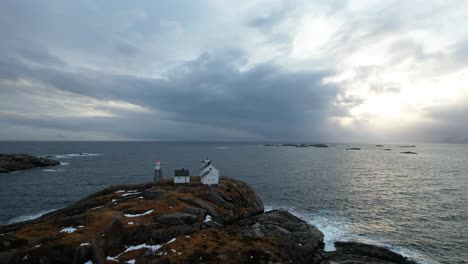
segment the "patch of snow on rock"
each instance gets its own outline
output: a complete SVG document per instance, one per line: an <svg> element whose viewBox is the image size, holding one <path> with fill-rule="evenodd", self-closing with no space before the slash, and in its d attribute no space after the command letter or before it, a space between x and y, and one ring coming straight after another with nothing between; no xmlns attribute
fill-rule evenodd
<svg viewBox="0 0 468 264"><path fill-rule="evenodd" d="M204 221L203 222L205 223L211 221L212 221L212 219L210 215L208 213Z"/></svg>
<svg viewBox="0 0 468 264"><path fill-rule="evenodd" d="M61 233L72 233L76 231L77 229L78 228L71 227L67 227L60 230Z"/></svg>
<svg viewBox="0 0 468 264"><path fill-rule="evenodd" d="M146 212L141 214L124 214L125 217L137 217L146 215L150 214L155 210L150 210Z"/></svg>

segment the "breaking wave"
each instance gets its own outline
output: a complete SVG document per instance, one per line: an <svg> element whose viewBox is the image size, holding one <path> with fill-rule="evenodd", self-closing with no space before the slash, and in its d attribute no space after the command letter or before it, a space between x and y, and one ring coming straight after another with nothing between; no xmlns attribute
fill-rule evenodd
<svg viewBox="0 0 468 264"><path fill-rule="evenodd" d="M334 243L338 241L349 242L357 242L370 244L386 248L392 251L400 254L413 260L419 264L430 264L421 253L406 248L394 246L371 239L353 234L351 226L345 219L338 219L334 217L324 216L319 214L315 214L303 212L299 212L293 208L282 206L275 206L265 205L264 207L266 212L277 209L281 210L285 210L319 229L324 235L325 251L335 251L336 249Z"/></svg>
<svg viewBox="0 0 468 264"><path fill-rule="evenodd" d="M59 154L55 154L43 155L43 156L52 158L63 159L67 159L79 157L88 157L104 155L101 153L90 153L80 152L78 153Z"/></svg>
<svg viewBox="0 0 468 264"><path fill-rule="evenodd" d="M50 209L52 210L47 210L41 211L37 213L28 215L24 215L15 217L9 220L8 220L7 224L12 224L20 222L22 222L38 218L45 214L46 214L54 211L58 209Z"/></svg>

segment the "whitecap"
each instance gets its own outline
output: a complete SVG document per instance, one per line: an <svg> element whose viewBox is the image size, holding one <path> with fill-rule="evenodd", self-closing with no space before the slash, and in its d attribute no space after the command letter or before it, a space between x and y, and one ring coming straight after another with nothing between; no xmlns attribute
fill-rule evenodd
<svg viewBox="0 0 468 264"><path fill-rule="evenodd" d="M63 172L63 170L57 169L46 169L41 171L45 172Z"/></svg>

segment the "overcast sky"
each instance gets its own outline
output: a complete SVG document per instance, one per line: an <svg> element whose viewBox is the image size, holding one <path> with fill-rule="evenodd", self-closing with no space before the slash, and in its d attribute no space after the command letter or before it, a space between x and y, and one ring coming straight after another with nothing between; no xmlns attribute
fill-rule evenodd
<svg viewBox="0 0 468 264"><path fill-rule="evenodd" d="M301 1L222 1L218 0L184 1L96 1L88 0L74 1L52 0L40 1L5 0L0 2L0 140L175 140L357 142L468 142L468 0L418 1L345 0Z"/></svg>

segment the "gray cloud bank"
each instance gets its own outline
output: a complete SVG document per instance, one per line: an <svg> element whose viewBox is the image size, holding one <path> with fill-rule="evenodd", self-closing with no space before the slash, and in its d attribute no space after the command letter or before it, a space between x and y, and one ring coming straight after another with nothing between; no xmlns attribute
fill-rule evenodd
<svg viewBox="0 0 468 264"><path fill-rule="evenodd" d="M334 118L353 118L349 112L352 108L365 103L366 99L346 94L348 86L323 81L338 72L332 61L362 44L374 41L405 27L404 20L398 21L388 18L395 15L393 11L375 20L356 20L344 25L334 38L341 44L331 46L332 56L319 55L320 59L303 57L297 61L286 59L292 52L294 37L291 33L303 4L261 2L256 4L223 4L206 1L193 2L171 1L165 3L149 1L136 4L123 1L84 1L74 2L54 1L7 1L0 3L0 100L0 139L91 140L195 140L260 141L313 141L390 140L463 141L468 130L468 122L461 122L465 108L458 106L425 109L424 115L435 122L405 127L393 135L375 136L367 120L354 120L359 126L346 128L329 121ZM439 54L427 55L418 44L401 42L400 46L392 46L395 56L442 61L446 67L440 71L466 66L467 42L460 42L450 56ZM374 81L369 90L372 94L399 94L403 90L396 84L379 84ZM348 1L333 1L319 5L327 16L336 16L348 5ZM356 41L353 32L367 22L369 31L364 40ZM385 66L356 68L361 73L354 78L364 78ZM322 36L312 36L318 40Z"/></svg>

